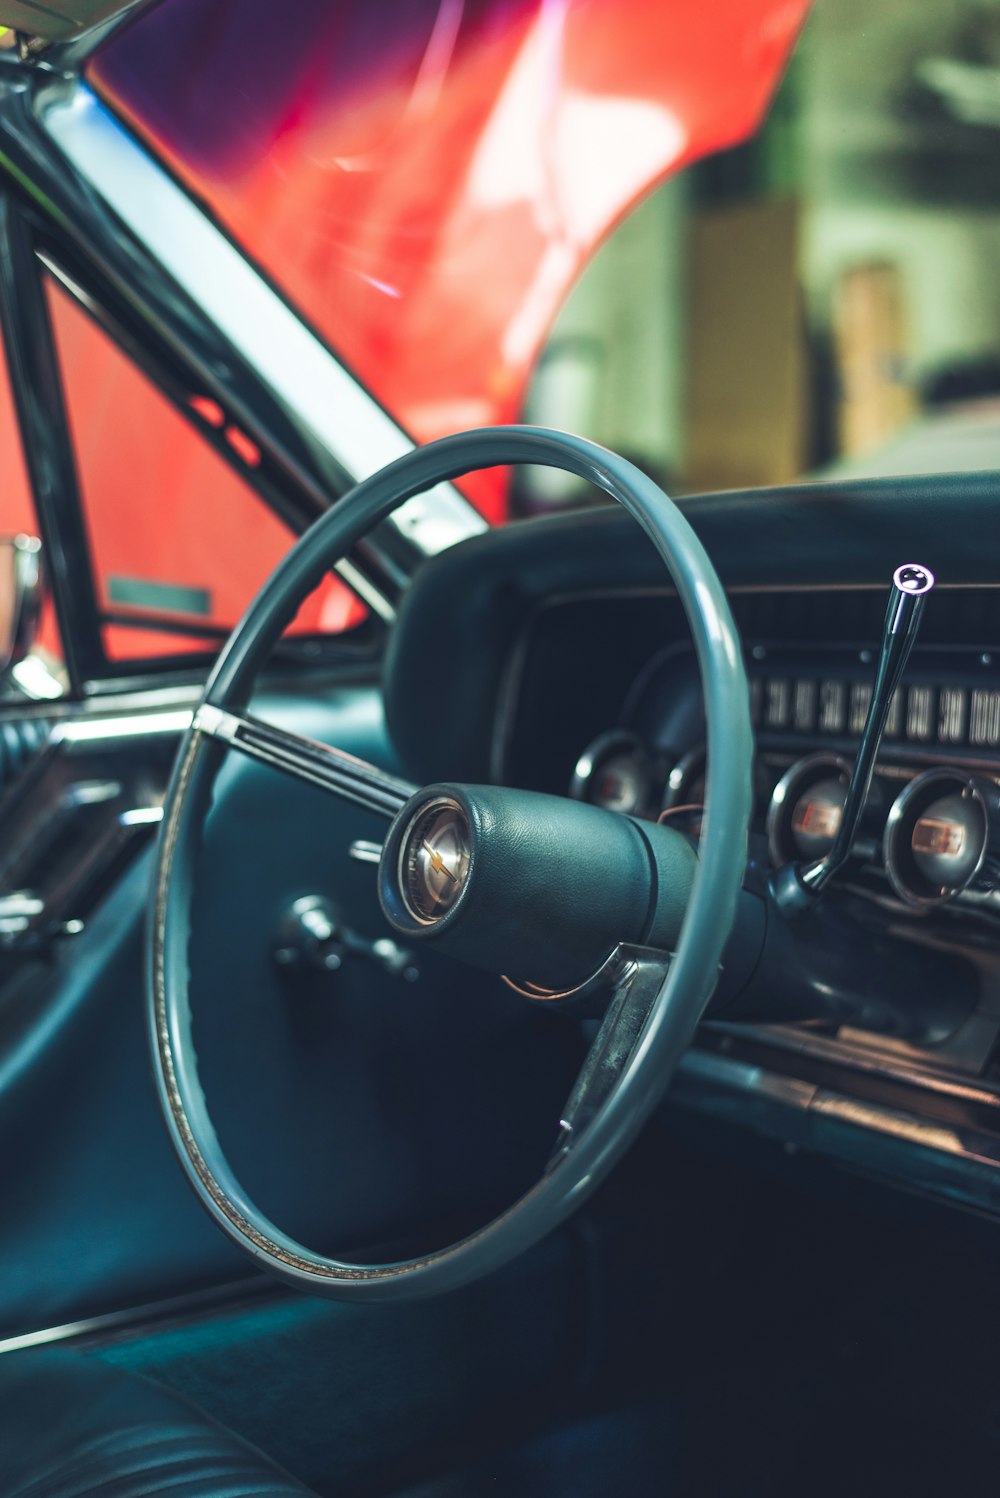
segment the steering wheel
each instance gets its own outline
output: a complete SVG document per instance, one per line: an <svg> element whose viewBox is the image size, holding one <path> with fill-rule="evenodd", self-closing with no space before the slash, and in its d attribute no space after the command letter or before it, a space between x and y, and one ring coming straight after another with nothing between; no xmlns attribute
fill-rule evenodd
<svg viewBox="0 0 1000 1498"><path fill-rule="evenodd" d="M159 1100L174 1147L197 1195L221 1229L262 1266L304 1289L341 1298L384 1300L444 1292L488 1272L525 1250L563 1221L604 1177L658 1103L714 989L744 872L751 801L752 744L747 683L738 636L718 575L690 525L653 481L623 459L582 438L536 428L510 427L469 432L416 449L356 486L303 535L262 588L223 649L178 754L165 805L150 921L148 1015ZM200 1083L191 1025L188 958L194 870L215 776L228 749L236 750L393 819L379 876L384 886L397 882L399 838L426 804L416 788L344 753L255 720L245 710L255 676L303 600L364 535L404 501L439 484L489 466L536 463L564 470L600 488L630 512L657 548L685 610L700 667L706 714L708 750L706 808L699 850L672 932L672 946L619 933L594 984L608 999L606 1014L562 1115L561 1135L542 1179L495 1219L455 1244L405 1261L377 1264L346 1263L310 1250L279 1231L247 1198L221 1151ZM650 836L618 814L580 806L578 810L611 819L596 830ZM466 803L475 788L435 787L433 800ZM489 839L475 850L479 867L490 867Z"/></svg>

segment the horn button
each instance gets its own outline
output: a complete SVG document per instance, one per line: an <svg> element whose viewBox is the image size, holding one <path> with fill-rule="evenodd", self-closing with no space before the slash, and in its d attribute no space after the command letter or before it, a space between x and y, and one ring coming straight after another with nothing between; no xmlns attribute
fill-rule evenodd
<svg viewBox="0 0 1000 1498"><path fill-rule="evenodd" d="M465 886L471 859L471 831L467 816L457 802L447 798L437 798L417 810L405 831L401 842L398 866L398 882L403 901L410 916L422 925L434 925L455 906Z"/></svg>

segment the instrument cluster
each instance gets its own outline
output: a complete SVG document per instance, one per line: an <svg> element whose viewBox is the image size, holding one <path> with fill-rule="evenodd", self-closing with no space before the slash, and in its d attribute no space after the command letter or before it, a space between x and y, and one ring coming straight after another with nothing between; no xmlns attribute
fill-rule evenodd
<svg viewBox="0 0 1000 1498"><path fill-rule="evenodd" d="M863 873L884 874L895 895L910 908L938 906L964 895L989 895L1000 877L1000 790L995 781L955 768L939 767L921 771L910 776L876 773L868 796L853 859ZM775 868L794 860L812 861L828 854L839 831L851 770L848 759L820 752L796 761L774 785L765 816L770 858Z"/></svg>
<svg viewBox="0 0 1000 1498"><path fill-rule="evenodd" d="M892 704L885 747L872 782L851 863L854 884L896 900L913 912L947 905L987 912L1000 898L1000 688L972 677L969 682L918 680L899 688ZM868 663L861 652L853 655L849 670L835 676L798 672L786 658L780 671L759 668L769 653L759 650L750 657L751 711L757 739L754 829L766 839L771 865L820 859L831 849L840 827L859 733L867 712L872 686L860 677ZM670 745L657 730L658 721L677 720L676 712L659 715L650 703L670 701L671 669L647 674L641 703L632 699L632 724L600 734L578 757L569 794L624 814L654 819L678 818L678 824L694 836L699 832L705 785L705 753L702 741ZM987 656L974 663L980 671L992 664ZM676 690L688 682L673 678Z"/></svg>

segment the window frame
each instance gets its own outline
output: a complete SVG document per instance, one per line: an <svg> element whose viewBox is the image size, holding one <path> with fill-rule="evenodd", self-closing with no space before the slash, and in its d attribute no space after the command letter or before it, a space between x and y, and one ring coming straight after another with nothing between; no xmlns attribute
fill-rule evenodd
<svg viewBox="0 0 1000 1498"><path fill-rule="evenodd" d="M124 229L44 131L39 103L54 86L49 70L9 53L0 55L0 324L15 411L63 645L70 697L82 698L172 676L189 681L212 663L214 652L193 652L111 662L103 645L102 628L112 622L205 638L217 631L152 614L144 619L100 608L61 370L44 281L49 275L220 456L296 536L351 487L353 480L309 435L254 368L230 347L207 313L174 284L147 248ZM342 579L368 606L370 618L347 635L297 638L283 646L288 656L321 665L376 657L408 577L426 549L388 525L337 566ZM216 426L191 401L201 394L223 414ZM234 429L251 440L253 463L246 460L227 434ZM455 493L460 528L467 502ZM477 516L472 529L485 529Z"/></svg>
<svg viewBox="0 0 1000 1498"><path fill-rule="evenodd" d="M206 442L290 529L290 545L317 514L295 501L266 464L250 465L225 436L225 424L217 429L193 407L181 364L156 356L147 343L136 340L109 307L85 289L67 267L55 238L8 192L0 191L0 322L12 394L56 610L71 698L83 698L170 678L202 677L215 659L215 651L164 652L118 660L108 657L102 634L108 624L150 630L182 637L217 638L221 647L229 630L151 611L141 614L102 606L97 592L95 569L67 407L64 372L55 337L45 283L48 275L172 405L200 441ZM364 623L343 636L308 635L283 643L283 655L327 667L339 661L359 662L379 655L384 633L383 621L371 613Z"/></svg>
<svg viewBox="0 0 1000 1498"><path fill-rule="evenodd" d="M28 471L46 547L73 697L92 696L152 675L160 685L169 673L187 678L211 662L210 654L112 662L102 648L101 619L59 369L41 276L51 273L149 380L297 535L367 473L413 448L412 440L341 362L275 286L157 158L106 108L79 75L89 48L63 59L0 50L0 191L12 256L6 255L5 342ZM445 485L402 506L336 567L342 578L369 608L371 619L348 637L328 636L320 658L376 654L410 576L424 558L488 527L485 521L453 486ZM251 306L283 336L275 347L243 337L233 317L233 290L220 283L223 262L238 277ZM169 222L178 212L215 267L215 279L179 264L170 244ZM327 391L339 390L343 409L318 411L306 371L295 368L296 349ZM203 397L223 413L219 431L192 410L192 397ZM245 463L224 433L231 428L251 440L255 464ZM368 437L360 449L351 430L352 414ZM95 128L112 153L99 162ZM137 222L132 198L141 199L150 211ZM41 385L53 395L39 419ZM46 454L56 454L58 483Z"/></svg>

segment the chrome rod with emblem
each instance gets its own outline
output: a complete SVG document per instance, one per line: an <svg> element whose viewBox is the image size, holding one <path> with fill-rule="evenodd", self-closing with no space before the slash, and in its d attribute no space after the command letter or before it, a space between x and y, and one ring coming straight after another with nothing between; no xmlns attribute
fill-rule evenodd
<svg viewBox="0 0 1000 1498"><path fill-rule="evenodd" d="M393 818L414 792L413 786L349 754L304 736L293 734L250 716L236 713L207 703L198 708L192 727L198 732L227 744L253 759L388 818Z"/></svg>
<svg viewBox="0 0 1000 1498"><path fill-rule="evenodd" d="M927 599L935 584L935 576L928 567L910 562L896 567L890 587L879 658L872 694L855 764L847 787L841 815L831 848L821 857L808 862L789 862L776 871L771 881L772 895L786 915L807 910L849 858L864 809L892 700L916 640Z"/></svg>

